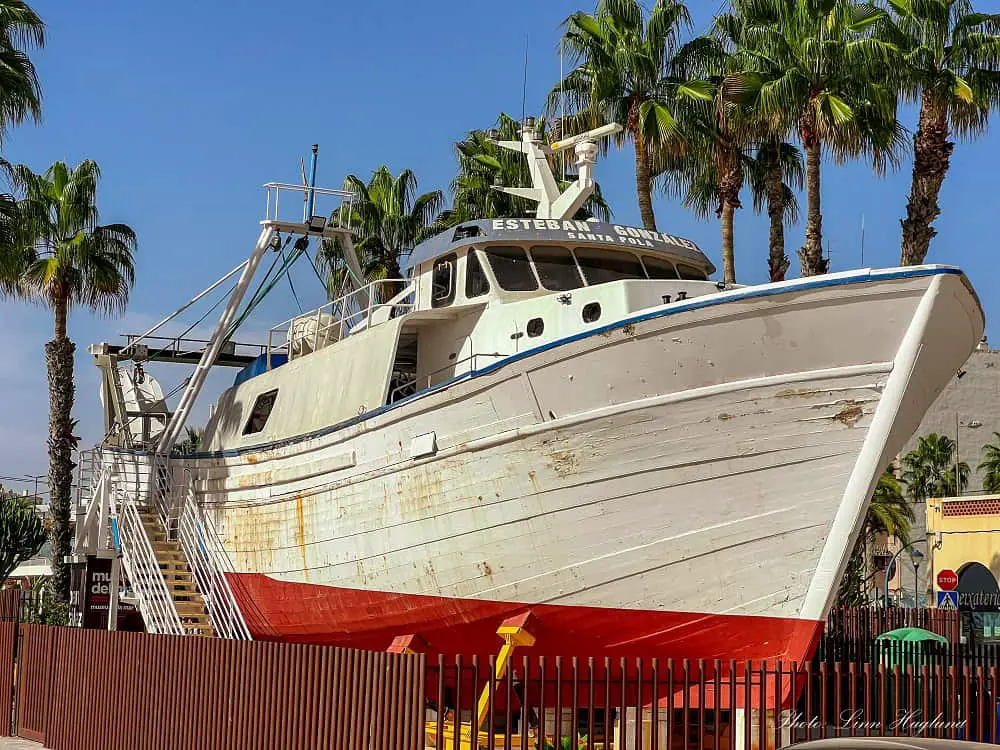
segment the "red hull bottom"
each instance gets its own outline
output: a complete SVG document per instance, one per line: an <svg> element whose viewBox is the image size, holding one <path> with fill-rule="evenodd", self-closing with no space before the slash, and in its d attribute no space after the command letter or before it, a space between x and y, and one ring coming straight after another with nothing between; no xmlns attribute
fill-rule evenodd
<svg viewBox="0 0 1000 750"><path fill-rule="evenodd" d="M393 593L278 581L262 574L228 574L238 603L254 639L320 644L385 651L397 636L416 634L427 644L427 654L495 654L501 643L495 631L503 620L530 611L534 617L529 631L537 638L531 654L574 656L640 656L647 657L803 661L811 657L821 630L820 622L799 619L726 615L543 604L531 604Z"/></svg>

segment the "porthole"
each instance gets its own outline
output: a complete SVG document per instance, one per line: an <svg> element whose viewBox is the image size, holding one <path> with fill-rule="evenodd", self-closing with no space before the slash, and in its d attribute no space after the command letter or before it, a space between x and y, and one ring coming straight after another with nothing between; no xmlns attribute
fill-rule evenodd
<svg viewBox="0 0 1000 750"><path fill-rule="evenodd" d="M544 322L542 318L535 318L530 320L527 324L526 330L529 337L537 337L543 334L544 328Z"/></svg>
<svg viewBox="0 0 1000 750"><path fill-rule="evenodd" d="M582 312L582 318L585 323L591 323L597 321L601 316L601 307L600 303L594 302L584 305Z"/></svg>

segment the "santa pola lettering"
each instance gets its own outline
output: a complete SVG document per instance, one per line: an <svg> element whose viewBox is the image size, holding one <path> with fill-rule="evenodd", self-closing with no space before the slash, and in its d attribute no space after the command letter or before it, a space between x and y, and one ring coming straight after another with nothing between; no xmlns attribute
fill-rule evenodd
<svg viewBox="0 0 1000 750"><path fill-rule="evenodd" d="M698 250L697 246L689 240L672 235L630 226L599 224L585 221L546 219L495 219L492 223L492 231L543 231L564 233L566 239L593 242L615 243L655 249L656 243L673 245L693 250Z"/></svg>

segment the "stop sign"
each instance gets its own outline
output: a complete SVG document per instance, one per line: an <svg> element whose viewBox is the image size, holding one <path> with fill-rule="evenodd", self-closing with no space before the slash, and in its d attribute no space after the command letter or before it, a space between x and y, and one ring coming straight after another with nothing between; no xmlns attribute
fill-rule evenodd
<svg viewBox="0 0 1000 750"><path fill-rule="evenodd" d="M941 591L954 591L958 584L958 577L954 570L948 569L944 569L939 571L936 578L938 587Z"/></svg>

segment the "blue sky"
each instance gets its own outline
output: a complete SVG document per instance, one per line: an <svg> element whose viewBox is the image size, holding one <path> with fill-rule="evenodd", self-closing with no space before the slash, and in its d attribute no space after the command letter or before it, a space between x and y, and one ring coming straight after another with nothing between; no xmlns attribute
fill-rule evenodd
<svg viewBox="0 0 1000 750"><path fill-rule="evenodd" d="M96 318L80 310L71 313L70 334L78 345L77 415L85 444L99 439L102 428L97 373L85 351L88 344L147 328L244 258L250 250L265 206L261 183L272 180L297 181L299 161L316 141L321 146L318 184L335 188L347 173L366 176L380 164L415 170L422 189L446 188L455 167L452 144L470 129L490 126L501 110L520 115L525 37L528 44L527 111L536 114L559 73L559 23L581 4L576 0L509 0L501 6L476 0L392 1L347 4L316 0L171 3L39 0L34 5L48 25L48 46L34 55L44 91L44 121L12 130L3 146L4 158L41 170L55 160L97 159L103 171L100 199L103 220L129 222L139 235L138 279L125 321ZM46 467L47 400L42 346L51 335L50 315L43 309L1 301L0 343L8 354L0 362L0 389L5 417L0 423L0 475L40 474ZM929 261L962 265L978 289L990 319L999 309L991 288L999 264L993 245L1000 138L995 132L974 143L959 143L942 196L943 213ZM866 229L864 265L895 266L911 166L908 160L897 173L876 179L865 164L829 165L824 172L824 230L831 244L834 271L859 267L862 214ZM766 281L767 226L746 207L736 218L737 277L745 284ZM613 152L597 171L617 222L638 224L631 154ZM659 229L695 240L720 267L717 222L700 222L662 196L655 201ZM250 326L258 331L297 312L285 285ZM304 305L318 304L323 291L304 266L292 274ZM706 30L720 3L691 1L697 31ZM155 371L169 389L187 373L179 367ZM802 241L803 226L787 231L790 256ZM202 421L211 395L206 392L194 421ZM232 378L228 371L212 380L217 389ZM999 3L978 2L980 10L997 10ZM906 112L905 125L914 126L915 114Z"/></svg>

